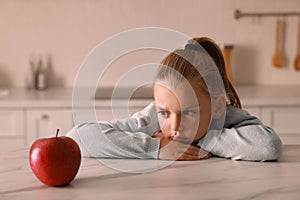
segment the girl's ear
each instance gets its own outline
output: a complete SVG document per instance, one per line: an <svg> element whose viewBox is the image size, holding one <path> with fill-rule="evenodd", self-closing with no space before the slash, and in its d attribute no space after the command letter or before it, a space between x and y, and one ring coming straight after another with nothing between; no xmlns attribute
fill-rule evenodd
<svg viewBox="0 0 300 200"><path fill-rule="evenodd" d="M212 115L213 119L217 119L221 117L225 110L226 106L226 100L224 96L220 96L216 98L214 104L215 102L215 105L213 109L213 113Z"/></svg>

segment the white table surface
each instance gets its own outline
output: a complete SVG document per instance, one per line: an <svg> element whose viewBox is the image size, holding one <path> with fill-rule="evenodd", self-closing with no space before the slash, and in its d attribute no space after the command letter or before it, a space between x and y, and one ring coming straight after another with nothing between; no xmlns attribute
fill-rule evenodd
<svg viewBox="0 0 300 200"><path fill-rule="evenodd" d="M65 200L85 200L96 199L100 200L121 199L127 200L168 199L176 200L195 199L264 199L281 200L300 199L300 145L284 146L283 154L280 160L276 162L257 162L235 161L229 159L219 158L212 158L207 160L193 161L178 161L160 170L147 173L125 173L109 168L96 159L88 158L83 159L81 165L80 170L75 179L70 185L63 187L49 187L44 185L38 181L31 171L28 160L28 149L13 148L9 149L2 149L0 153L0 159L1 163L0 168L0 200L28 199L33 200L37 199L48 200L56 199ZM158 161L152 160L110 160L124 167L134 164L148 166Z"/></svg>

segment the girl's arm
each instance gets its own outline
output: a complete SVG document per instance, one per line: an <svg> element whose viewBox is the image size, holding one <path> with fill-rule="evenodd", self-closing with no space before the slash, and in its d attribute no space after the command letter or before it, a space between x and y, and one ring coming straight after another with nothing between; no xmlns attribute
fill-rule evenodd
<svg viewBox="0 0 300 200"><path fill-rule="evenodd" d="M255 117L250 115L246 111L230 106L228 106L225 123L225 128L221 132L212 130L208 132L204 138L200 140L199 144L203 150L210 151L214 155L222 157L229 158L236 160L264 161L269 160L275 160L279 158L281 154L282 143L280 139L276 134L273 129L269 127L264 125Z"/></svg>
<svg viewBox="0 0 300 200"><path fill-rule="evenodd" d="M82 156L87 157L114 158L128 158L151 159L183 160L198 160L201 158L209 158L211 155L201 150L197 147L158 137L154 134L160 131L159 125L157 118L156 110L153 103L143 110L135 114L131 118L124 120L118 120L114 122L107 122L103 121L97 122L85 123L75 126L66 136L73 138L78 144L81 150Z"/></svg>
<svg viewBox="0 0 300 200"><path fill-rule="evenodd" d="M136 113L133 117L125 120L118 120L114 122L108 122L104 121L85 123L75 126L66 136L73 138L78 144L82 152L82 156L89 157L116 158L129 158L152 159L157 159L159 150L160 143L160 139L150 137L159 131L159 127L156 116L155 106L151 104L140 112Z"/></svg>
<svg viewBox="0 0 300 200"><path fill-rule="evenodd" d="M103 122L92 122L90 123L84 123L80 125L74 127L67 135L76 141L80 148L82 156L87 157L112 158L128 158L151 159L158 159L158 152L160 144L160 140L152 137L142 132L137 132L133 133L128 131L123 131L113 126L115 125Z"/></svg>

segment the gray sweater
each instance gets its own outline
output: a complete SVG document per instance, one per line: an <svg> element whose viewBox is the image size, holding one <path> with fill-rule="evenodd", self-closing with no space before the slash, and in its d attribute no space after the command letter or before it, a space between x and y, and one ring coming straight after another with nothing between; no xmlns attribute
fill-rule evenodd
<svg viewBox="0 0 300 200"><path fill-rule="evenodd" d="M82 156L87 157L110 158L127 158L150 159L158 159L158 155L160 143L160 139L151 137L156 133L160 131L155 104L152 103L143 110L134 114L131 118L122 120L117 120L113 122L102 121L96 122L88 122L77 125L67 133L67 136L73 138L78 144L81 150ZM210 152L215 156L234 159L235 160L245 160L258 161L275 160L279 158L281 154L282 143L280 139L271 128L262 124L260 120L255 117L250 115L247 111L228 105L226 113L224 127L221 132L212 130L208 131L205 137L200 140L197 146L205 150Z"/></svg>

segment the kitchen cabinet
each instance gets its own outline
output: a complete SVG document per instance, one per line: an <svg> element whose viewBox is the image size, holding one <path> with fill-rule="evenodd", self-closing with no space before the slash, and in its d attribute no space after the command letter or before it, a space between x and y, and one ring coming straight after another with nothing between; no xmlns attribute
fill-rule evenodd
<svg viewBox="0 0 300 200"><path fill-rule="evenodd" d="M24 114L23 110L17 109L1 109L0 112L0 143L1 147L5 146L16 145L24 145L25 139L25 132L23 131L25 126L24 115Z"/></svg>
<svg viewBox="0 0 300 200"><path fill-rule="evenodd" d="M108 99L100 99L92 100L94 106L92 112L85 106L80 107L80 109L75 109L79 112L72 113L72 88L50 88L44 91L26 90L21 88L11 90L8 96L0 98L0 145L3 146L25 145L29 146L35 139L42 137L54 137L57 128L61 129L61 135L66 134L74 125L73 114L78 123L89 121L109 120L126 118L130 116L134 113L141 110L153 100L149 99L134 99L129 102L119 99L114 102L114 114L111 110L112 102ZM300 117L300 86L289 86L288 91L286 87L270 86L242 86L237 88L244 109L261 120L265 124L273 128L278 134L285 144L300 144L300 123L298 122Z"/></svg>
<svg viewBox="0 0 300 200"><path fill-rule="evenodd" d="M251 107L244 107L244 109L248 111L251 114L259 118L264 124L273 128L282 140L283 144L300 144L300 125L299 121L300 117L300 106L281 106L277 107L271 106L272 107L266 106L261 106L253 107L249 106Z"/></svg>
<svg viewBox="0 0 300 200"><path fill-rule="evenodd" d="M21 143L24 138L26 139L25 145L30 145L32 141L33 141L41 137L53 137L57 128L61 129L61 134L66 134L74 125L73 119L76 119L77 124L82 122L106 120L109 121L116 119L128 118L130 116L134 113L143 109L143 106L128 109L120 108L114 109L114 114L110 108L96 108L95 111L90 111L86 109L78 109L72 113L72 109L57 109L27 110L24 118L22 111L0 111L1 125L1 137L7 140L19 139L18 143ZM246 110L252 115L256 116L265 124L273 128L281 138L284 144L300 144L300 126L298 120L300 117L300 107L271 107L249 106L242 108ZM22 127L26 127L26 134L22 131Z"/></svg>
<svg viewBox="0 0 300 200"><path fill-rule="evenodd" d="M273 107L263 108L261 114L262 114L262 118L265 124L273 128L278 134L282 140L284 144L300 144L300 125L299 121L300 117L300 106L298 107L289 107L282 106L278 107Z"/></svg>
<svg viewBox="0 0 300 200"><path fill-rule="evenodd" d="M25 145L28 146L38 138L45 137L52 137L55 135L55 131L59 128L61 134L65 134L74 126L73 117L76 117L78 123L89 121L94 121L105 120L110 121L114 119L114 118L119 119L126 118L136 112L141 110L144 106L140 105L140 106L129 109L119 108L114 110L116 116L114 116L110 108L102 107L104 108L99 107L95 109L95 111L90 112L86 109L80 109L73 113L71 108L39 109L0 109L0 142L1 146L21 146ZM288 107L280 106L282 107L254 106L246 106L242 108L249 112L249 113L257 117L265 124L273 128L281 138L284 144L300 144L300 127L299 123L300 115L300 106Z"/></svg>
<svg viewBox="0 0 300 200"><path fill-rule="evenodd" d="M54 137L57 129L60 129L61 136L67 133L72 127L73 123L72 124L72 119L71 110L69 109L35 109L33 110L26 110L26 116L25 114L26 122L26 145L31 145L33 141L34 141L39 138L44 137Z"/></svg>
<svg viewBox="0 0 300 200"><path fill-rule="evenodd" d="M99 108L99 107L94 110L82 109L77 109L73 110L73 116L76 121L76 124L89 121L89 122L94 121L94 122L99 121L111 121L115 119L121 119L128 118L133 114L143 109L145 107L141 106L140 107L130 108L131 109L123 108L116 108L112 110L111 108L105 108L107 107Z"/></svg>
<svg viewBox="0 0 300 200"><path fill-rule="evenodd" d="M91 110L82 108L83 109L75 109L72 111L73 121L74 119L73 125L76 124L80 124L86 122L96 122L101 120L105 121L109 121L112 120L112 115L110 109L105 108L101 109L96 109Z"/></svg>
<svg viewBox="0 0 300 200"><path fill-rule="evenodd" d="M26 118L26 132L25 136L26 140L25 145L31 145L32 142L39 138L44 137L54 137L57 129L60 129L61 136L65 134L74 126L74 119L76 119L76 124L85 122L98 121L103 120L110 121L114 119L114 116L111 109L105 108L98 108L94 110L90 111L87 109L75 109L73 113L72 108L68 108L60 109L59 108L53 109L30 109L26 110L23 122ZM116 119L120 119L125 118L131 115L132 113L142 109L142 107L138 107L128 111L128 109L120 108L116 108L114 114L117 115ZM20 134L25 134L20 130Z"/></svg>

